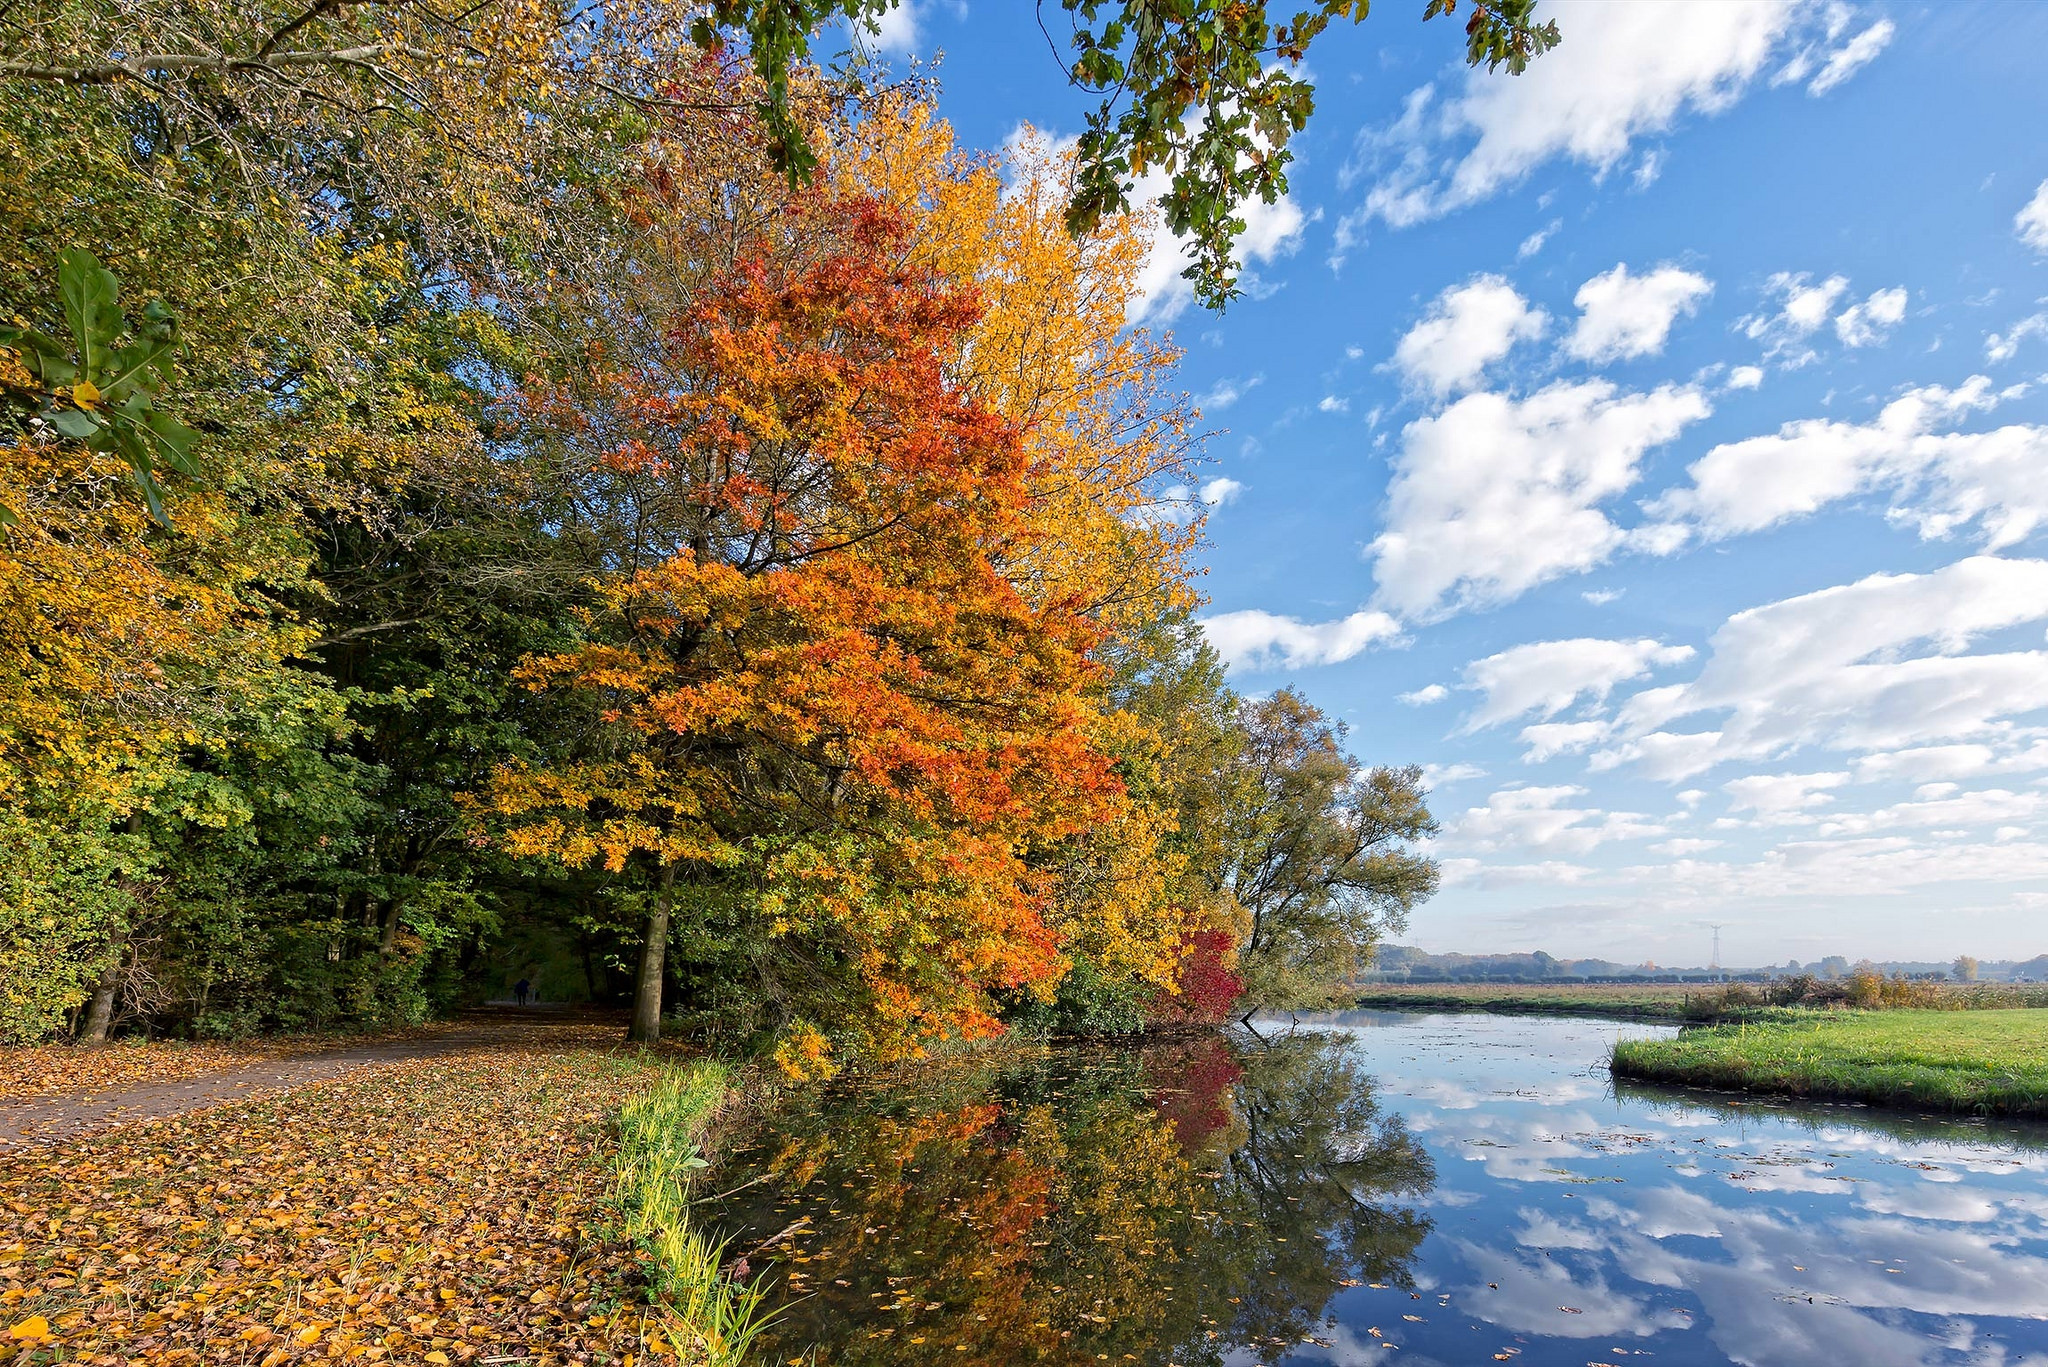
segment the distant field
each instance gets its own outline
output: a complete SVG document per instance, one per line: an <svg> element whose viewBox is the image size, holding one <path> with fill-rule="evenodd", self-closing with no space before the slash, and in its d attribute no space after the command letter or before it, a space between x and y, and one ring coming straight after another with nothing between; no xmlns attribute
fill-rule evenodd
<svg viewBox="0 0 2048 1367"><path fill-rule="evenodd" d="M1670 1084L1735 1089L1937 1110L2048 1117L2048 1008L1991 1011L1922 1010L1806 1012L1766 1022L1697 1028L1665 1040L1622 1040L1614 1046L1612 1066L1616 1076Z"/></svg>
<svg viewBox="0 0 2048 1367"><path fill-rule="evenodd" d="M1868 1002L1837 1000L1846 989L1839 983L1814 984L1815 997L1791 1000L1783 986L1763 984L1493 984L1375 984L1359 991L1355 1005L1369 1009L1386 1009L1601 1014L1670 1021L1768 1020L1864 1005L1878 1009L1917 1008L1941 1012L2048 1008L2048 986L2034 984L1882 983Z"/></svg>
<svg viewBox="0 0 2048 1367"><path fill-rule="evenodd" d="M1680 984L1587 984L1583 985L1507 984L1376 984L1361 991L1356 1004L1362 1008L1518 1012L1534 1011L1593 1014L1608 1013L1676 1020L1686 1019L1687 997L1717 993L1719 988Z"/></svg>

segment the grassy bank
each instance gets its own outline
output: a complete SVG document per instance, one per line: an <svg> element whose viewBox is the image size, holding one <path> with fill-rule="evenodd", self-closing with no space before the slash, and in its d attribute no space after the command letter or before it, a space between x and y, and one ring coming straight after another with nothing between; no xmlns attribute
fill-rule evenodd
<svg viewBox="0 0 2048 1367"><path fill-rule="evenodd" d="M689 1213L689 1191L693 1174L707 1166L698 1149L707 1125L727 1097L729 1075L724 1067L709 1060L666 1071L621 1110L615 1200L626 1235L643 1251L656 1301L666 1312L668 1334L682 1361L707 1367L742 1367L763 1324L759 1290L727 1278L723 1248L693 1226Z"/></svg>
<svg viewBox="0 0 2048 1367"><path fill-rule="evenodd" d="M1378 1009L1599 1015L1651 1020L1687 1020L1689 999L1714 990L1675 984L1595 984L1573 985L1517 984L1440 984L1412 985L1384 984L1361 991L1355 1005L1365 1009Z"/></svg>
<svg viewBox="0 0 2048 1367"><path fill-rule="evenodd" d="M0 1157L0 1362L228 1362L260 1367L320 1359L446 1364L670 1363L722 1367L744 1349L750 1302L716 1280L716 1253L694 1236L683 1216L681 1186L725 1086L722 1071L619 1050L613 1023L554 1027L533 1037L358 1073L332 1083Z"/></svg>
<svg viewBox="0 0 2048 1367"><path fill-rule="evenodd" d="M1622 1040L1614 1046L1612 1066L1616 1076L1670 1084L1730 1089L1946 1111L2048 1117L2048 1008L1996 1011L1905 1010L1870 1012L1812 1012L1793 1019L1696 1029L1667 1040Z"/></svg>

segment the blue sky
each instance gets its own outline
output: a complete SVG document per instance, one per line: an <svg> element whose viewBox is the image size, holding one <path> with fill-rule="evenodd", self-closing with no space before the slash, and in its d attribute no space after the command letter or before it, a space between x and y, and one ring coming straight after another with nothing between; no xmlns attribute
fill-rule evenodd
<svg viewBox="0 0 2048 1367"><path fill-rule="evenodd" d="M2033 58L2048 41L2048 6L1721 0L1549 4L1566 42L1519 79L1465 72L1452 23L1420 24L1418 0L1326 34L1309 59L1318 99L1285 204L1252 213L1250 295L1219 317L1189 304L1163 253L1142 323L1174 332L1213 427L1207 628L1247 692L1293 685L1349 724L1361 759L1429 766L1446 884L1403 939L1426 946L1703 963L1713 921L1730 965L1870 957L2028 957L2048 950L2048 148L2048 89ZM941 60L942 108L971 145L1000 146L1022 122L1071 135L1084 109L1022 0L923 0L888 21L887 47Z"/></svg>

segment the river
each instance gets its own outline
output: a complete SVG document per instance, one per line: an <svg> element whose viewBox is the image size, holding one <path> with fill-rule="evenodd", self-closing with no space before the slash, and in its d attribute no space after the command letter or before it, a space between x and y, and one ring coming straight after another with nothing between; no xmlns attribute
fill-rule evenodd
<svg viewBox="0 0 2048 1367"><path fill-rule="evenodd" d="M778 1311L765 1361L828 1364L1285 1364L1752 1365L2048 1367L2048 1127L1973 1123L1847 1107L1799 1107L1613 1085L1603 1062L1616 1034L1666 1034L1665 1027L1568 1018L1354 1012L1258 1026L1265 1038L1217 1036L1142 1045L1005 1050L806 1094L762 1120L713 1174L718 1186L744 1189L699 1211L771 1286Z"/></svg>

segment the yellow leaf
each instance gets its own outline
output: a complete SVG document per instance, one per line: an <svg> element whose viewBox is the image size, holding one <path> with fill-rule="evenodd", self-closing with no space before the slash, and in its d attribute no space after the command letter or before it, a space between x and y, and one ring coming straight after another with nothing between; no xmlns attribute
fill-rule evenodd
<svg viewBox="0 0 2048 1367"><path fill-rule="evenodd" d="M82 409L92 409L103 396L96 386L88 380L81 380L73 386L72 395L74 402Z"/></svg>
<svg viewBox="0 0 2048 1367"><path fill-rule="evenodd" d="M425 1362L437 1364L441 1367L451 1367L451 1360L446 1353L439 1351L428 1352L424 1357Z"/></svg>
<svg viewBox="0 0 2048 1367"><path fill-rule="evenodd" d="M302 1345L309 1345L317 1341L320 1337L322 1332L318 1326L313 1326L300 1331L295 1340Z"/></svg>
<svg viewBox="0 0 2048 1367"><path fill-rule="evenodd" d="M39 1314L10 1327L9 1337L18 1340L44 1340L50 1338L50 1327L46 1318Z"/></svg>

